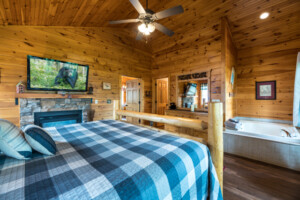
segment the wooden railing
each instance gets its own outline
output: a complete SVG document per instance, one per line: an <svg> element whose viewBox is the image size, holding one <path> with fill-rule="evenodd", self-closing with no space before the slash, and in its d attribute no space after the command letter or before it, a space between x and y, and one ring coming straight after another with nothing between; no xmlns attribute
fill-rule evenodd
<svg viewBox="0 0 300 200"><path fill-rule="evenodd" d="M117 115L122 116L133 117L154 122L157 122L166 124L175 125L180 127L191 128L198 130L203 130L207 129L208 125L207 123L201 120L192 119L186 118L169 116L154 114L137 112L131 111L121 110L117 110L116 113Z"/></svg>
<svg viewBox="0 0 300 200"><path fill-rule="evenodd" d="M223 190L223 153L224 155L223 146L223 108L222 103L216 102L209 103L208 119L208 123L201 120L185 118L169 116L138 112L122 110L119 110L119 101L115 100L114 103L114 114L113 112L114 119L118 120L120 116L134 117L139 119L168 124L180 127L196 129L197 130L204 130L208 129L208 142L207 144L210 150L212 159L216 170L221 187ZM178 135L182 137L185 137L189 139L193 139L191 136L183 134L169 133L171 134Z"/></svg>

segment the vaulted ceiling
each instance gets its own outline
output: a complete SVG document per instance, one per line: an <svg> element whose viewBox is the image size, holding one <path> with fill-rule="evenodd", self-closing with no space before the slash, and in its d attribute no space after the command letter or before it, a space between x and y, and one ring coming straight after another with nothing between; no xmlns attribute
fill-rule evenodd
<svg viewBox="0 0 300 200"><path fill-rule="evenodd" d="M174 38L181 38L186 31L192 34L195 29L205 30L209 29L216 31L220 31L220 18L227 16L234 40L238 49L246 48L259 45L266 45L291 40L300 37L300 0L193 0L149 0L149 8L154 11L160 11L178 5L182 5L185 11L185 13L158 21L175 32ZM0 0L0 24L5 25L51 26L67 26L90 27L119 27L128 28L133 31L137 31L137 25L109 25L107 21L112 20L136 18L138 14L134 8L128 0ZM159 45L157 41L172 40L161 33L156 31L149 39L150 42L155 42ZM259 15L266 11L270 13L270 17L264 20L259 19ZM146 0L139 0L145 6Z"/></svg>

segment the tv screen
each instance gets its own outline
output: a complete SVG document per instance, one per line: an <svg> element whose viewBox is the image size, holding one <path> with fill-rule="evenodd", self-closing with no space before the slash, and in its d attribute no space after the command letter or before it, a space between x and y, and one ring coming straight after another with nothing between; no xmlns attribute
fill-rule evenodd
<svg viewBox="0 0 300 200"><path fill-rule="evenodd" d="M42 58L28 55L27 58L27 63L28 67L27 71L28 75L27 80L28 84L27 86L29 90L42 90L65 91L76 91L80 92L87 91L88 79L88 73L89 65L83 65L67 62L60 61L51 59Z"/></svg>
<svg viewBox="0 0 300 200"><path fill-rule="evenodd" d="M188 96L195 96L197 89L197 84L193 83L188 83L186 88L185 91L185 95Z"/></svg>

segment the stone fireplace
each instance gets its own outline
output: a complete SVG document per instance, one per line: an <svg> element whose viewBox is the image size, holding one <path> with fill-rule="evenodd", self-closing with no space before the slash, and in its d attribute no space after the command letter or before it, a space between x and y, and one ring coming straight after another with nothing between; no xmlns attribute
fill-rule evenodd
<svg viewBox="0 0 300 200"><path fill-rule="evenodd" d="M74 110L72 111L78 110L82 111L82 122L85 122L90 121L89 116L91 109L91 99L82 98L66 99L34 98L21 98L20 101L20 126L23 127L28 124L34 124L34 113L46 112L53 111L69 111Z"/></svg>

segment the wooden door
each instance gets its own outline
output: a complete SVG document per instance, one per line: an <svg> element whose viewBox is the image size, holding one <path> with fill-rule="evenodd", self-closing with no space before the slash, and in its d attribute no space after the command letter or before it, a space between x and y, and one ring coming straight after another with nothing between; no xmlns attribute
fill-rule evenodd
<svg viewBox="0 0 300 200"><path fill-rule="evenodd" d="M141 104L140 100L141 98L140 89L141 84L140 79L132 79L134 80L130 80L126 81L126 110L131 111L141 112ZM127 117L126 120L127 121L131 123L138 124L139 124L139 119L130 117Z"/></svg>
<svg viewBox="0 0 300 200"><path fill-rule="evenodd" d="M167 109L168 99L168 81L166 80L157 80L157 114L164 115L165 115L165 110Z"/></svg>

